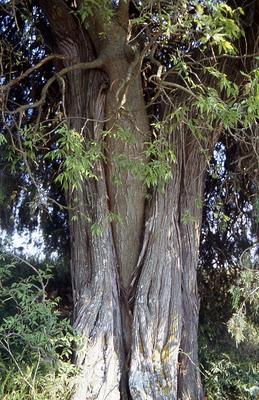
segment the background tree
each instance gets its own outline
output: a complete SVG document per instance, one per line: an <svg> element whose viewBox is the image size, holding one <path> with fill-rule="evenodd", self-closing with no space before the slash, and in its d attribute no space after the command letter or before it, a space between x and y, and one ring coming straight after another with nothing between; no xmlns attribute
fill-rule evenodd
<svg viewBox="0 0 259 400"><path fill-rule="evenodd" d="M21 223L29 220L28 228L36 224L39 213L51 213L57 226L64 221L64 209L68 213L74 310L74 327L86 337L86 346L76 352L76 362L83 370L73 399L107 398L160 399L198 399L203 397L198 366L197 335L199 306L196 277L205 175L212 150L221 135L239 144L245 155L256 154L258 141L255 123L258 116L258 71L256 65L257 2L241 4L245 10L231 8L224 3L204 5L198 2L136 2L45 1L39 1L2 2L2 32L6 34L2 44L2 98L3 132L1 139L6 152L2 154L4 168L11 166L19 177L22 187L17 194Z"/></svg>

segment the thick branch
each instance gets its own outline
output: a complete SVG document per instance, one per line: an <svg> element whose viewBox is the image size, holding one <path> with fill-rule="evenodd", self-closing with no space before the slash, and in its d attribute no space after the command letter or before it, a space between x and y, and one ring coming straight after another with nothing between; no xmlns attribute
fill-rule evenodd
<svg viewBox="0 0 259 400"><path fill-rule="evenodd" d="M41 93L41 97L38 101L31 104L22 105L15 110L7 113L10 114L14 114L21 113L28 109L39 107L45 101L49 87L54 83L56 79L58 79L62 77L68 73L79 69L86 70L95 69L99 69L103 67L105 62L106 58L105 56L101 56L93 61L80 63L73 65L64 68L49 79L43 88Z"/></svg>
<svg viewBox="0 0 259 400"><path fill-rule="evenodd" d="M117 13L119 22L123 27L127 29L129 20L129 0L120 0Z"/></svg>
<svg viewBox="0 0 259 400"><path fill-rule="evenodd" d="M76 21L71 12L71 9L67 6L63 0L38 0L38 4L43 11L48 20L52 30L57 35L62 38L66 37L75 38L78 36L78 25Z"/></svg>

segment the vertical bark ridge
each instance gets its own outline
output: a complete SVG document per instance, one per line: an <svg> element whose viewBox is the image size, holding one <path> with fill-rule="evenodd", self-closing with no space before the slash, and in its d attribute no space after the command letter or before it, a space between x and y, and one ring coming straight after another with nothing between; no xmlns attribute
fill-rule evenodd
<svg viewBox="0 0 259 400"><path fill-rule="evenodd" d="M130 283L131 276L137 263L139 252L144 220L144 208L146 189L140 180L127 168L122 167L118 161L118 157L123 156L131 162L137 164L143 159L143 144L146 139L149 132L149 128L143 99L143 95L141 83L139 75L130 80L127 87L123 90L122 97L124 98L122 108L118 104L119 100L118 95L127 75L130 65L126 60L114 60L111 66L108 66L111 83L110 89L107 95L107 115L109 119L107 126L110 131L116 133L120 129L128 133L133 137L129 141L111 137L109 138L107 143L110 159L108 174L108 181L111 206L112 210L120 216L122 220L122 224L114 223L113 227L122 283L127 291Z"/></svg>
<svg viewBox="0 0 259 400"><path fill-rule="evenodd" d="M144 240L148 245L142 263L142 268L137 288L134 307L132 349L129 381L132 398L136 399L177 399L178 355L181 337L181 310L182 306L181 297L181 242L178 219L178 209L180 192L181 166L181 136L175 137L178 164L178 168L173 171L172 181L166 185L164 192L158 190L153 197L149 217L147 221Z"/></svg>
<svg viewBox="0 0 259 400"><path fill-rule="evenodd" d="M197 269L199 253L200 234L202 219L202 201L204 192L205 176L208 163L208 159L204 152L202 145L189 130L185 128L183 132L185 139L185 143L183 147L183 170L181 186L180 205L180 231L182 242L182 333L179 358L178 400L200 400L204 398L200 374L198 359L198 332L199 310L199 299L197 283ZM222 129L218 126L214 132L206 135L205 148L209 157Z"/></svg>
<svg viewBox="0 0 259 400"><path fill-rule="evenodd" d="M197 267L202 210L201 199L203 198L204 176L206 169L206 160L202 154L202 149L196 139L190 132L186 132L186 142L184 150L184 162L183 169L185 172L182 178L180 202L181 206L180 215L180 229L182 241L182 306L183 310L182 327L182 334L179 358L179 371L178 398L182 400L198 400L203 398L198 362L198 342L197 344L199 304L196 271ZM184 221L184 216L187 212L190 220Z"/></svg>
<svg viewBox="0 0 259 400"><path fill-rule="evenodd" d="M81 189L70 194L71 208L70 226L72 246L72 274L74 287L75 317L74 326L76 330L82 334L86 342L83 351L77 350L76 364L81 367L81 374L73 400L108 399L120 399L120 387L121 373L124 355L123 351L119 285L117 273L117 262L110 224L104 222L108 217L107 190L103 165L100 161L96 166L96 173L99 181L91 180L84 181ZM86 100L87 110L92 110L88 118L98 121L104 119L104 98L99 97L92 80L93 89L88 91L89 100ZM101 124L94 123L90 125L87 124L86 136L97 139ZM96 223L101 225L103 230L101 234L94 234L91 228ZM73 218L73 207L76 211L76 219ZM70 125L74 126L72 118Z"/></svg>
<svg viewBox="0 0 259 400"><path fill-rule="evenodd" d="M117 265L112 240L111 230L108 225L100 236L92 234L90 224L84 223L85 228L83 232L79 230L78 221L71 221L71 228L74 252L72 256L72 264L77 268L82 268L84 272L81 283L79 279L75 279L76 307L76 312L74 326L85 338L85 343L83 349L77 351L76 364L81 367L81 373L74 399L78 400L99 399L120 399L119 389L123 359L122 338L122 333L117 272ZM102 218L107 210L103 208L106 203L104 198L105 194L102 182L92 185L88 182L85 186L81 196L78 200L79 218L84 220L84 214L86 207L89 216L89 210L93 211L91 218ZM87 254L85 265L80 265L82 258L82 253ZM88 281L85 283L86 275Z"/></svg>
<svg viewBox="0 0 259 400"><path fill-rule="evenodd" d="M99 181L91 180L84 181L82 189L71 194L71 204L77 211L76 219L71 218L72 261L74 289L75 311L74 328L85 337L85 345L82 351L78 350L76 356L76 363L81 369L81 373L73 400L110 399L120 399L121 394L120 385L124 355L122 339L123 335L121 322L120 299L120 294L117 270L117 262L110 223L106 223L109 210L107 200L108 196L103 164L99 162L96 166L96 173ZM100 121L104 121L105 96L102 90L102 73L92 71L89 75L87 97L84 102L89 120L94 121L86 124L83 131L86 137L98 140L98 135L103 125ZM100 235L94 234L91 228L96 223L101 225L103 231ZM78 123L71 118L71 127Z"/></svg>
<svg viewBox="0 0 259 400"><path fill-rule="evenodd" d="M120 292L117 271L118 267L110 224L105 224L109 212L107 199L108 199L104 167L101 161L95 165L95 170L98 180L90 179L81 182L81 189L70 189L67 195L69 210L71 245L71 268L74 303L74 328L82 336L83 346L77 349L75 356L76 365L80 367L80 375L75 386L74 400L108 399L117 400L123 396L127 399L124 387L120 384L124 359L120 304ZM87 144L87 140L99 140L99 135L104 126L105 104L106 95L104 89L107 84L107 76L104 72L92 70L88 71L78 70L69 72L65 78L64 110L69 128L75 130L83 135ZM49 21L54 39L55 50L67 57L62 66L72 65L78 62L91 61L95 56L89 37L83 27L79 25L62 0L40 2ZM95 222L103 227L103 232L98 235L93 233L92 226Z"/></svg>

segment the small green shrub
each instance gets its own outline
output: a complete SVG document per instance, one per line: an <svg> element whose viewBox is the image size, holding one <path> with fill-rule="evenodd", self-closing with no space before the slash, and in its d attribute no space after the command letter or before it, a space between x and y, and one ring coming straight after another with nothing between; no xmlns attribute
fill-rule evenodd
<svg viewBox="0 0 259 400"><path fill-rule="evenodd" d="M228 290L228 296L225 302L226 307L224 315L221 308L215 309L217 313L214 312L214 320L209 320L211 315L209 306L203 311L203 323L200 327L200 359L202 367L206 395L208 400L251 400L259 399L259 349L259 325L258 314L259 308L258 299L259 301L258 269L251 262L249 255L249 251L243 253L243 258L239 274L234 282ZM222 300L218 297L218 301ZM245 255L247 259L244 260Z"/></svg>
<svg viewBox="0 0 259 400"><path fill-rule="evenodd" d="M0 398L7 400L50 400L69 399L73 388L73 381L76 371L70 360L73 345L75 338L68 320L62 318L57 308L58 300L48 299L46 289L47 284L52 275L51 268L38 269L25 260L18 263L32 270L23 277L16 274L17 261L3 254L0 258Z"/></svg>
<svg viewBox="0 0 259 400"><path fill-rule="evenodd" d="M208 353L207 360L206 370L204 374L204 383L206 391L207 400L253 400L257 399L259 395L258 376L258 367L254 359L249 359L243 355L238 355L230 351L227 353L221 353L219 351L216 353Z"/></svg>
<svg viewBox="0 0 259 400"><path fill-rule="evenodd" d="M230 290L234 312L228 323L228 329L230 333L235 340L237 345L241 343L249 340L253 342L257 340L257 344L259 345L259 270L251 262L248 255L238 280L230 289Z"/></svg>

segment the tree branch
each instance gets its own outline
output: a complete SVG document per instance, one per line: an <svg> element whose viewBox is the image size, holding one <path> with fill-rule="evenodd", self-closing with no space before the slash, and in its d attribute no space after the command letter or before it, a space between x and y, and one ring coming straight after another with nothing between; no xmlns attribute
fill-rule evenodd
<svg viewBox="0 0 259 400"><path fill-rule="evenodd" d="M179 89L184 92L197 99L197 97L195 93L189 89L179 84L172 82L165 81L160 78L160 77L156 75L152 75L149 79L149 81L162 88L167 89L172 88Z"/></svg>
<svg viewBox="0 0 259 400"><path fill-rule="evenodd" d="M120 24L125 28L127 29L129 20L129 6L130 0L120 0L117 12L118 19Z"/></svg>
<svg viewBox="0 0 259 400"><path fill-rule="evenodd" d="M78 34L78 27L72 13L71 14L71 9L67 6L63 0L38 0L37 2L47 18L49 22L51 29L57 35L60 37L65 37L76 38Z"/></svg>
<svg viewBox="0 0 259 400"><path fill-rule="evenodd" d="M64 68L49 79L43 88L41 94L41 98L37 101L31 104L26 104L19 107L16 110L8 112L8 114L15 115L13 114L21 113L29 109L38 107L45 101L49 87L54 83L56 79L58 79L62 77L68 73L79 69L85 70L94 69L100 69L103 67L106 60L106 56L102 55L101 56L94 60L89 62L84 62L69 66Z"/></svg>
<svg viewBox="0 0 259 400"><path fill-rule="evenodd" d="M47 56L45 59L44 59L34 66L28 69L22 74L17 78L12 80L5 85L1 86L1 91L3 92L9 89L20 82L22 80L29 76L31 73L40 68L46 63L54 59L60 59L62 60L67 58L66 56L55 54Z"/></svg>

